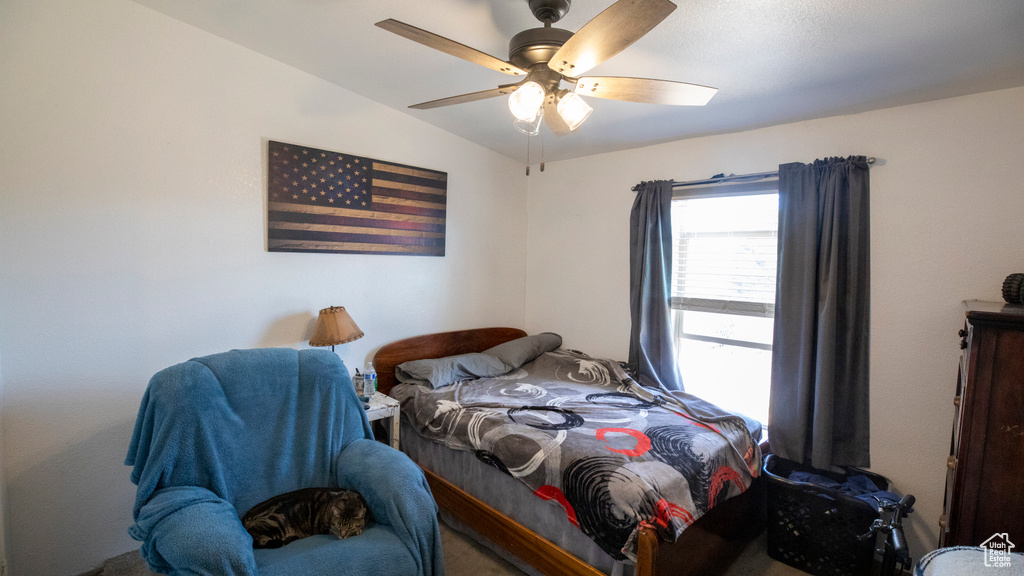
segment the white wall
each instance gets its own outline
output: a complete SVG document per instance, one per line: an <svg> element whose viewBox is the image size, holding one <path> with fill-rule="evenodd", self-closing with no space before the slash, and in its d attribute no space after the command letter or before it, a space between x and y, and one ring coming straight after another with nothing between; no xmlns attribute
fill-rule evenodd
<svg viewBox="0 0 1024 576"><path fill-rule="evenodd" d="M13 575L76 575L138 545L127 536L134 493L124 460L139 402L150 375L162 368L195 356L246 347L305 347L318 308L344 304L367 336L337 349L352 370L384 343L419 333L491 325L523 326L524 308L526 187L520 164L303 73L125 0L5 0L0 48L0 348L3 359L3 465L9 490L7 504L8 551ZM447 249L444 258L270 253L265 251L266 139L276 139L448 172Z"/></svg>
<svg viewBox="0 0 1024 576"><path fill-rule="evenodd" d="M871 350L872 469L890 478L898 489L919 498L910 526L912 549L916 556L936 546L952 419L958 348L957 330L963 325L962 299L1000 300L1000 285L1007 274L1024 271L1024 87L847 116L810 121L739 133L680 141L653 147L548 164L545 173L529 178L526 331L559 331L568 346L624 360L628 349L628 218L633 199L630 187L643 180L672 179L679 181L705 178L718 173L750 173L774 170L781 163L855 154L874 156L880 160L871 170L871 239L872 261Z"/></svg>

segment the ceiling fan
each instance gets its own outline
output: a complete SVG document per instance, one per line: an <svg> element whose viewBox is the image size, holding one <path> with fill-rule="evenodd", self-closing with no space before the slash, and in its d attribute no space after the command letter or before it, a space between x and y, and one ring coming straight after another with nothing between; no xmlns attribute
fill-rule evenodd
<svg viewBox="0 0 1024 576"><path fill-rule="evenodd" d="M439 35L393 19L377 22L376 26L429 47L512 76L523 76L522 80L487 90L454 96L412 105L413 109L427 109L475 101L510 94L509 104L519 130L536 135L542 117L553 133L560 136L575 130L589 115L592 109L580 96L644 103L697 106L706 104L717 92L716 88L666 80L623 77L579 76L633 44L665 19L677 6L668 0L618 0L575 33L550 26L568 12L572 0L527 0L534 15L545 26L524 30L510 40L508 61L503 60ZM560 88L563 81L574 86L571 90Z"/></svg>

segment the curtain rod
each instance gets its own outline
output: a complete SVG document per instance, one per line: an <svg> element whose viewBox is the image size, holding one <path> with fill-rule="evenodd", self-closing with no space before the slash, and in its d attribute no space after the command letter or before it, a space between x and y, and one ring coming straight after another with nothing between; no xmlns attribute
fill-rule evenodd
<svg viewBox="0 0 1024 576"><path fill-rule="evenodd" d="M762 179L772 178L778 176L778 171L755 173L750 174L715 177L708 179L672 183L672 188L700 185L706 185L730 182L735 182L754 181ZM868 157L866 162L870 165L876 162L876 157Z"/></svg>

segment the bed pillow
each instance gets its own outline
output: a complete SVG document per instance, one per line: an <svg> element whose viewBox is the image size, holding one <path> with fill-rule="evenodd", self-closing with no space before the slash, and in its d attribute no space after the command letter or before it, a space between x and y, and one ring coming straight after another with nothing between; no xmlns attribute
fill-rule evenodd
<svg viewBox="0 0 1024 576"><path fill-rule="evenodd" d="M529 362L546 352L552 351L560 347L562 343L561 335L549 332L524 337L509 341L486 350L482 353L496 357L511 369L516 369Z"/></svg>
<svg viewBox="0 0 1024 576"><path fill-rule="evenodd" d="M512 369L495 356L482 353L469 353L434 359L423 359L404 362L396 367L396 377L402 383L426 385L435 388L446 386L458 381L475 378L499 376Z"/></svg>

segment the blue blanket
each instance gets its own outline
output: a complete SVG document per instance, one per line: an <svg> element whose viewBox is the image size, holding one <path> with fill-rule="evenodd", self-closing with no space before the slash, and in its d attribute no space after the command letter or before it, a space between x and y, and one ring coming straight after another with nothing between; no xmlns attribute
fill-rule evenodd
<svg viewBox="0 0 1024 576"><path fill-rule="evenodd" d="M809 483L826 488L838 493L854 497L864 501L880 511L881 504L897 504L901 498L893 492L882 490L871 481L867 476L860 474L851 475L841 483L822 475L809 472L794 471L789 475L788 479L798 482ZM905 512L910 513L914 509L910 509Z"/></svg>
<svg viewBox="0 0 1024 576"><path fill-rule="evenodd" d="M131 479L138 487L130 535L143 542L141 552L154 571L173 574L245 575L286 573L317 574L347 574L379 574L381 555L404 547L409 555L395 564L405 573L428 576L444 574L435 505L421 471L403 454L373 440L371 430L343 363L327 350L261 349L239 350L196 359L163 370L153 377L142 401L125 464L132 466ZM373 522L363 535L343 540L324 537L306 538L276 551L255 551L239 519L252 506L275 495L311 486L335 486L359 490L368 502Z"/></svg>

